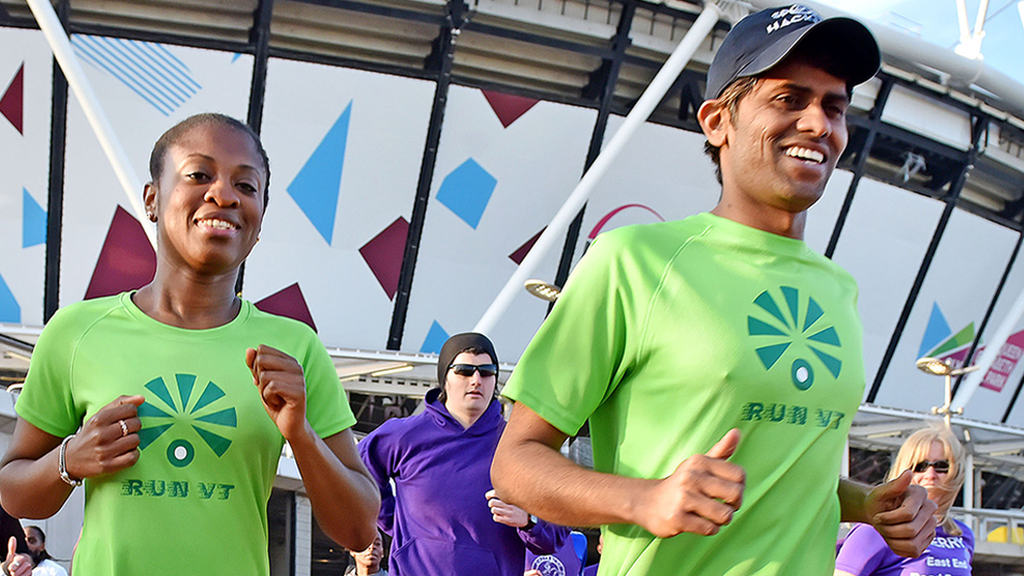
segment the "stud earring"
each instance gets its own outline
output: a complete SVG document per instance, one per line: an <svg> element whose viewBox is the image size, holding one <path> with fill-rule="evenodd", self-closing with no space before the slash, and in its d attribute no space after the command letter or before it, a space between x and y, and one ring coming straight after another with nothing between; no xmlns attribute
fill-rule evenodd
<svg viewBox="0 0 1024 576"><path fill-rule="evenodd" d="M157 223L157 216L152 212L147 212L147 216L150 221L155 223L156 221Z"/></svg>

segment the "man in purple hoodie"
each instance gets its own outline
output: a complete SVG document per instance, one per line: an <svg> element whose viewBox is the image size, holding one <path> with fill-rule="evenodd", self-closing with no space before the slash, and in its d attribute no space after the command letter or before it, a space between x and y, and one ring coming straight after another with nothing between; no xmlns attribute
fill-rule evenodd
<svg viewBox="0 0 1024 576"><path fill-rule="evenodd" d="M360 454L380 488L382 502L378 525L393 538L389 565L394 576L425 576L436 574L459 576L522 576L526 549L538 554L552 553L568 537L569 529L536 519L521 509L501 501L492 488L489 471L494 451L505 425L495 393L499 360L490 341L482 334L466 333L453 336L441 348L438 364L438 388L427 392L424 412L407 418L388 420L358 444Z"/></svg>

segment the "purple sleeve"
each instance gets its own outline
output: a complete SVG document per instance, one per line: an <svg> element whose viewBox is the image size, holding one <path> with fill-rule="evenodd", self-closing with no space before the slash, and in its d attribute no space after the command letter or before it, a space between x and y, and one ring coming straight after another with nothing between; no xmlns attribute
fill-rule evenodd
<svg viewBox="0 0 1024 576"><path fill-rule="evenodd" d="M969 553L969 563L973 565L973 557L975 549L975 536L972 530L969 526L962 522L955 520L961 529L963 538Z"/></svg>
<svg viewBox="0 0 1024 576"><path fill-rule="evenodd" d="M393 472L390 461L386 431L383 425L363 439L358 445L358 450L362 459L371 475L377 484L380 492L381 504L377 523L381 530L389 535L393 534L395 506L395 500L390 481Z"/></svg>
<svg viewBox="0 0 1024 576"><path fill-rule="evenodd" d="M863 524L857 524L846 538L838 552L836 562L836 569L847 572L856 576L867 576L875 573L880 567L887 554L891 553L888 546L882 537L873 527Z"/></svg>
<svg viewBox="0 0 1024 576"><path fill-rule="evenodd" d="M553 554L564 544L570 533L570 528L554 524L538 519L537 523L528 531L517 527L517 532L527 549L538 555Z"/></svg>

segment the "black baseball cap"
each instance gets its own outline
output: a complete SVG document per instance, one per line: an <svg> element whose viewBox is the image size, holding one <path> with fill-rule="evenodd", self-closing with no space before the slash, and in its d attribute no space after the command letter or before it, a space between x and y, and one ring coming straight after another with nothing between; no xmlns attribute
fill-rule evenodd
<svg viewBox="0 0 1024 576"><path fill-rule="evenodd" d="M879 47L871 32L861 23L851 18L839 17L825 19L812 9L799 4L766 9L747 16L734 25L721 44L708 71L706 99L717 99L735 79L759 75L774 67L790 54L798 44L809 54L822 54L830 65L828 72L846 81L850 88L873 77L879 69L881 61Z"/></svg>

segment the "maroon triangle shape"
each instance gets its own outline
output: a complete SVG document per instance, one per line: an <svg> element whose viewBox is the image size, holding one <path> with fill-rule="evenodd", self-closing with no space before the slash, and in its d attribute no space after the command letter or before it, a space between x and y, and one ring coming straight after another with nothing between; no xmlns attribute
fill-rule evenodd
<svg viewBox="0 0 1024 576"><path fill-rule="evenodd" d="M19 133L23 135L23 82L24 64L23 62L0 100L0 113L9 120Z"/></svg>
<svg viewBox="0 0 1024 576"><path fill-rule="evenodd" d="M316 332L317 328L311 314L298 283L293 284L255 303L256 307L264 312L297 320L308 325Z"/></svg>
<svg viewBox="0 0 1024 576"><path fill-rule="evenodd" d="M525 97L484 90L481 91L502 124L505 129L539 102L539 100Z"/></svg>
<svg viewBox="0 0 1024 576"><path fill-rule="evenodd" d="M152 246L140 222L120 206L117 207L85 295L85 300L117 294L124 291L137 289L149 283L154 277L156 266L156 256Z"/></svg>
<svg viewBox="0 0 1024 576"><path fill-rule="evenodd" d="M409 224L404 217L400 217L358 250L360 254L391 301L397 292L409 228Z"/></svg>
<svg viewBox="0 0 1024 576"><path fill-rule="evenodd" d="M522 263L523 260L532 248L546 228L544 227L525 243L508 256L512 260L518 265Z"/></svg>

